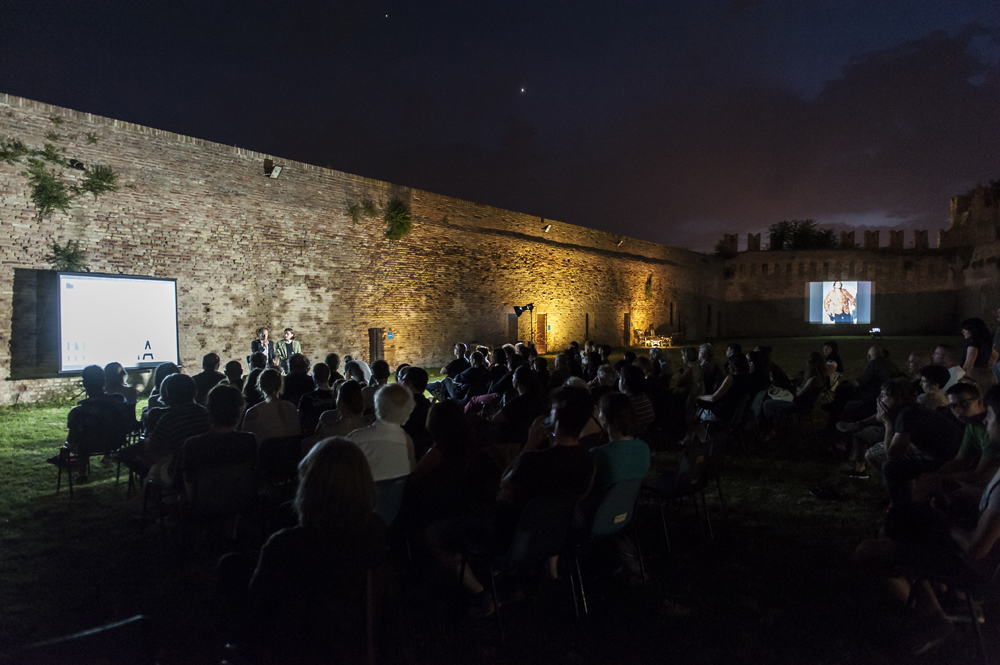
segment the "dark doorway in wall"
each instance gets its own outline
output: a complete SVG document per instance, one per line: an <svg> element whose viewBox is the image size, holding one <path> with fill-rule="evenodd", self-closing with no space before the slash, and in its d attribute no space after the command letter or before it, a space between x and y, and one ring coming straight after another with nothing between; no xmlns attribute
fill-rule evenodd
<svg viewBox="0 0 1000 665"><path fill-rule="evenodd" d="M535 341L537 352L539 355L547 353L547 314L537 314L536 321L536 337Z"/></svg>
<svg viewBox="0 0 1000 665"><path fill-rule="evenodd" d="M623 345L627 347L631 345L631 322L630 313L626 312L624 315L623 328Z"/></svg>
<svg viewBox="0 0 1000 665"><path fill-rule="evenodd" d="M513 344L518 341L518 317L512 313L507 315L508 317L507 332L507 342Z"/></svg>
<svg viewBox="0 0 1000 665"><path fill-rule="evenodd" d="M384 328L368 328L369 338L369 363L384 359Z"/></svg>

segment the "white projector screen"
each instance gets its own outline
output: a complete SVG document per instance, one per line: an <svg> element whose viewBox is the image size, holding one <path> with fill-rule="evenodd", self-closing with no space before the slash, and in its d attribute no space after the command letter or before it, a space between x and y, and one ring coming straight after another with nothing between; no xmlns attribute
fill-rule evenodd
<svg viewBox="0 0 1000 665"><path fill-rule="evenodd" d="M69 273L58 273L60 343L60 372L77 372L90 365L105 365L111 362L118 362L128 369L154 367L164 362L179 363L178 345L176 280L128 276L118 276Z"/></svg>
<svg viewBox="0 0 1000 665"><path fill-rule="evenodd" d="M806 285L806 320L812 323L829 324L870 324L872 319L872 305L873 283L866 281L836 281L811 282Z"/></svg>

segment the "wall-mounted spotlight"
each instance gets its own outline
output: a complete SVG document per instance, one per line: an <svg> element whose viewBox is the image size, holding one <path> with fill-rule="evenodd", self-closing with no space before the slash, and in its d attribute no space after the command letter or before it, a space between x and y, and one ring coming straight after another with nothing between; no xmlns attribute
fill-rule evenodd
<svg viewBox="0 0 1000 665"><path fill-rule="evenodd" d="M273 160L268 158L264 160L264 174L275 180L280 175L282 168L281 166L275 166Z"/></svg>
<svg viewBox="0 0 1000 665"><path fill-rule="evenodd" d="M623 244L624 240L625 239L622 239L618 241L615 246L618 247L619 247Z"/></svg>
<svg viewBox="0 0 1000 665"><path fill-rule="evenodd" d="M542 231L546 233L550 231L552 227L552 225L550 224L546 224L543 228L542 226Z"/></svg>
<svg viewBox="0 0 1000 665"><path fill-rule="evenodd" d="M516 306L513 308L515 313L518 318L526 311L533 311L533 303L529 303L528 305L522 306Z"/></svg>

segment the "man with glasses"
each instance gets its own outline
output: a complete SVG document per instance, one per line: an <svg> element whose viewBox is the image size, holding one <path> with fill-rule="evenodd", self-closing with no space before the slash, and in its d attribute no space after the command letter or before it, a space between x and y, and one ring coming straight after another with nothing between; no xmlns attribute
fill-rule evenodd
<svg viewBox="0 0 1000 665"><path fill-rule="evenodd" d="M934 473L920 481L919 491L923 493L944 492L955 497L970 497L978 500L989 481L1000 469L1000 443L990 442L985 423L986 412L979 388L971 383L960 382L948 389L947 393L950 409L955 418L965 425L962 442L957 455Z"/></svg>

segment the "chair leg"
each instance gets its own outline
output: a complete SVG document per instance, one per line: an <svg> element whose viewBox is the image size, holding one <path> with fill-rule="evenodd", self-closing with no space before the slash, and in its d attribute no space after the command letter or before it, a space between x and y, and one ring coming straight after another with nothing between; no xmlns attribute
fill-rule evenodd
<svg viewBox="0 0 1000 665"><path fill-rule="evenodd" d="M704 489L702 489L701 493L703 505L705 513L706 522L708 527L709 535L710 539L714 541L714 533L713 528L711 522L709 510L707 505L707 501ZM692 497L696 504L696 497Z"/></svg>
<svg viewBox="0 0 1000 665"><path fill-rule="evenodd" d="M585 616L589 615L589 610L587 604L583 583L582 574L579 561L579 557L574 552L574 559L576 567L577 576L580 588L580 594Z"/></svg>
<svg viewBox="0 0 1000 665"><path fill-rule="evenodd" d="M638 532L635 526L635 522L633 520L632 531L632 536L635 543L639 558L644 588L647 584L647 579L643 556Z"/></svg>
<svg viewBox="0 0 1000 665"><path fill-rule="evenodd" d="M495 575L491 560L489 563L489 572L493 597L494 608L497 618L500 633L501 643L501 648L505 648L505 636L502 618L500 612L500 604L495 582Z"/></svg>
<svg viewBox="0 0 1000 665"><path fill-rule="evenodd" d="M579 607L576 590L576 582L574 578L574 573L572 568L569 573L569 579L571 590L574 608L575 615L578 621L580 617Z"/></svg>
<svg viewBox="0 0 1000 665"><path fill-rule="evenodd" d="M664 511L662 498L658 496L657 499L658 499L659 509L661 517L661 521L665 538L668 554L671 554L671 546L666 524Z"/></svg>
<svg viewBox="0 0 1000 665"><path fill-rule="evenodd" d="M720 502L724 518L728 519L727 511L722 488L721 485L721 476L716 474L717 489L718 487Z"/></svg>
<svg viewBox="0 0 1000 665"><path fill-rule="evenodd" d="M973 624L980 648L980 652L983 658L983 663L989 663L990 661L980 622L982 609L978 608L969 590L965 590L965 595L970 618Z"/></svg>

